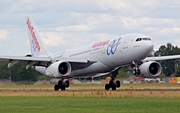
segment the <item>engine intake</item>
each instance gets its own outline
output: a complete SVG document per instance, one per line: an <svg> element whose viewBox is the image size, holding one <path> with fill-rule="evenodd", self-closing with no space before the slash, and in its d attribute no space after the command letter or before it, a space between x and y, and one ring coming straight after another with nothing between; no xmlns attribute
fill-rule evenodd
<svg viewBox="0 0 180 113"><path fill-rule="evenodd" d="M162 70L160 63L159 63L155 61L148 61L150 62L146 62L140 65L139 70L140 68L141 75L139 76L144 77L151 78L156 77L161 74L161 70Z"/></svg>
<svg viewBox="0 0 180 113"><path fill-rule="evenodd" d="M70 64L66 62L64 62L60 63L60 65L58 67L59 73L62 75L68 74L69 73L70 65Z"/></svg>
<svg viewBox="0 0 180 113"><path fill-rule="evenodd" d="M46 75L52 77L60 77L69 75L71 72L71 66L68 62L64 61L60 61L56 62L52 64L48 67L47 67L46 71Z"/></svg>

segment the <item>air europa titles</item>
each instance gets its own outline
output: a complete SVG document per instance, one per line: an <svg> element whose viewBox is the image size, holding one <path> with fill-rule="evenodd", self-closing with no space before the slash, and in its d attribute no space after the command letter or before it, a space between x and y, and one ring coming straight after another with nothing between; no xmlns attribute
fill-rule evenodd
<svg viewBox="0 0 180 113"><path fill-rule="evenodd" d="M104 46L108 44L110 40L107 40L107 41L95 43L91 48L99 47L100 46Z"/></svg>
<svg viewBox="0 0 180 113"><path fill-rule="evenodd" d="M34 49L35 52L35 49L37 49L39 53L40 49L40 46L35 34L33 26L31 26L31 23L29 19L28 19L26 23L30 32L30 33L32 37L33 38L32 43L36 45L33 45L36 47L33 47Z"/></svg>

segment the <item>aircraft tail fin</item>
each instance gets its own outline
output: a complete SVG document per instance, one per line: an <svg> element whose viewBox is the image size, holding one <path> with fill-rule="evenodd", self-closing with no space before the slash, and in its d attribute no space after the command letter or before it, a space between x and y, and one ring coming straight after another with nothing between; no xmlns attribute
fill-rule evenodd
<svg viewBox="0 0 180 113"><path fill-rule="evenodd" d="M26 16L25 19L26 19L26 23L28 32L29 41L31 49L31 53L32 57L46 57L50 56L50 52L47 50L42 41L39 35L39 33L32 18L30 16Z"/></svg>

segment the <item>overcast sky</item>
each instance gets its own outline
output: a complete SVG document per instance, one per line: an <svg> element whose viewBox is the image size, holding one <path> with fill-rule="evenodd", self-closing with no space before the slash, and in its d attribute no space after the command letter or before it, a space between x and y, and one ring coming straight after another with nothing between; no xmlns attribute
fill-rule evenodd
<svg viewBox="0 0 180 113"><path fill-rule="evenodd" d="M0 55L13 55L23 56L30 53L30 48L28 44L28 38L24 15L31 15L39 31L43 41L49 50L50 52L54 53L68 48L72 48L81 45L90 43L94 41L109 38L109 37L116 38L123 34L132 33L141 33L150 36L155 45L155 50L157 50L160 45L166 45L169 41L174 45L180 46L180 0L0 0Z"/></svg>

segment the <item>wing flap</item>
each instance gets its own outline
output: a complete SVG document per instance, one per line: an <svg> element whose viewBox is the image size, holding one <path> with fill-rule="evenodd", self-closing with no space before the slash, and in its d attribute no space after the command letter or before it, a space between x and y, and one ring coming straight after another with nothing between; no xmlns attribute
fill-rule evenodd
<svg viewBox="0 0 180 113"><path fill-rule="evenodd" d="M0 56L0 62L3 62L8 63L8 68L9 68L18 63L19 64L24 64L28 66L25 68L30 68L28 67L35 65L43 66L47 66L47 63L51 62L51 59L48 57L31 57L17 56Z"/></svg>
<svg viewBox="0 0 180 113"><path fill-rule="evenodd" d="M8 62L12 60L19 61L40 61L49 62L52 60L48 57L31 57L17 56L0 56L0 61Z"/></svg>
<svg viewBox="0 0 180 113"><path fill-rule="evenodd" d="M16 56L0 56L0 62L3 62L8 63L8 68L9 68L18 63L18 64L22 64L26 65L26 69L27 69L32 66L45 66L45 67L49 65L52 61L51 58L47 57L32 57ZM97 62L97 60L91 59L87 59L71 58L63 58L63 57L59 60L69 62L72 66L73 68L77 69L81 69L87 67L93 63ZM53 61L55 62L59 61L57 60L58 61Z"/></svg>

